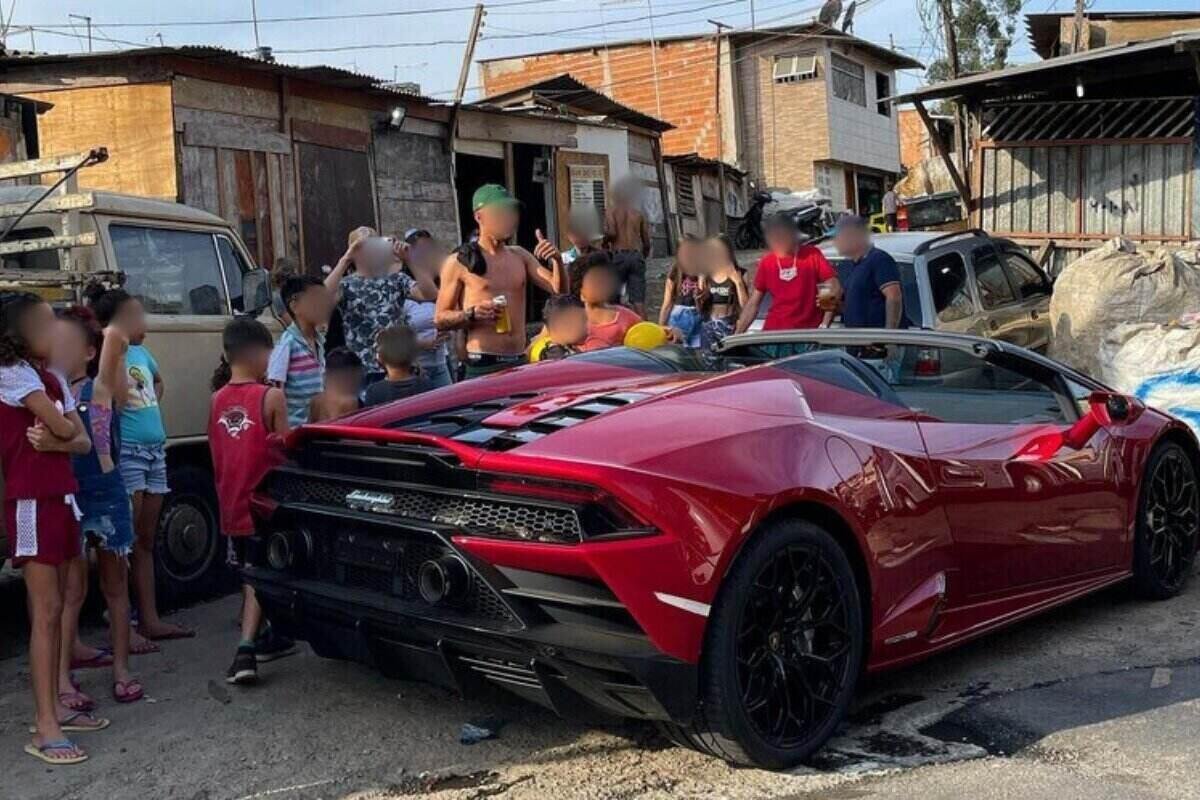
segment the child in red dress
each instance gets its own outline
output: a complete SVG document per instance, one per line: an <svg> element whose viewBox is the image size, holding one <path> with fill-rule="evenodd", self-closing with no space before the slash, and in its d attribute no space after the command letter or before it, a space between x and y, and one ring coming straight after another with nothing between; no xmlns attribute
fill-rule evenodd
<svg viewBox="0 0 1200 800"><path fill-rule="evenodd" d="M228 324L223 333L223 359L214 376L208 435L220 505L221 530L229 539L230 564L238 568L254 565L256 553L250 553L254 528L249 498L275 462L273 453L289 430L286 402L283 390L265 384L269 361L274 345L270 332L259 321L239 317ZM229 683L245 684L257 681L257 661L284 655L293 649L294 643L271 634L268 627L260 633L262 611L251 586L243 584L242 639L226 678Z"/></svg>
<svg viewBox="0 0 1200 800"><path fill-rule="evenodd" d="M24 751L52 766L84 762L86 753L64 736L64 730L99 730L109 723L85 712L68 710L59 703L58 669L61 641L61 621L68 565L80 552L81 537L74 495L77 489L69 455L87 453L92 446L65 380L45 367L53 346L55 315L50 306L34 293L0 291L0 469L5 477L4 516L14 566L23 568L31 622L30 668L35 710L35 735Z"/></svg>

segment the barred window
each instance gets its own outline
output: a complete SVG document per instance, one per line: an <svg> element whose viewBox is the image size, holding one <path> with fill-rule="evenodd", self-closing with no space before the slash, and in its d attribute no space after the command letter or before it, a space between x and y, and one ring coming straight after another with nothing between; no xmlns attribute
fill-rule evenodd
<svg viewBox="0 0 1200 800"><path fill-rule="evenodd" d="M694 217L697 214L691 173L683 171L676 170L674 174L677 206L678 213Z"/></svg>
<svg viewBox="0 0 1200 800"><path fill-rule="evenodd" d="M866 106L865 73L864 66L836 54L831 54L831 70L834 95L841 99L864 107Z"/></svg>

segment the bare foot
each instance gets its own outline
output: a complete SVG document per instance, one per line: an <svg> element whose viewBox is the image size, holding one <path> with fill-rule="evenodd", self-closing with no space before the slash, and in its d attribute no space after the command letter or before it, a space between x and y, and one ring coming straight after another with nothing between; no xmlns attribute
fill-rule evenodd
<svg viewBox="0 0 1200 800"><path fill-rule="evenodd" d="M160 649L158 645L137 633L135 629L130 631L130 655L145 655L160 652Z"/></svg>
<svg viewBox="0 0 1200 800"><path fill-rule="evenodd" d="M144 623L137 628L137 634L152 641L167 639L191 638L195 636L195 631L177 624L160 621L153 625Z"/></svg>

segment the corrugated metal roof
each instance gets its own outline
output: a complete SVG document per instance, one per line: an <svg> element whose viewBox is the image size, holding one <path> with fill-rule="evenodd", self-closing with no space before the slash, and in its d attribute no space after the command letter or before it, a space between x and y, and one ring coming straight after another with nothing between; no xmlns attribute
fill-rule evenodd
<svg viewBox="0 0 1200 800"><path fill-rule="evenodd" d="M1061 70L1073 70L1097 62L1138 57L1165 50L1182 53L1200 48L1200 31L1192 31L1136 42L1123 43L993 71L979 73L917 89L917 90L884 100L897 103L953 97L967 94L1011 90L1023 81ZM1168 68L1164 62L1163 71Z"/></svg>
<svg viewBox="0 0 1200 800"><path fill-rule="evenodd" d="M77 53L37 53L10 51L0 55L0 73L27 65L46 65L60 63L94 63L134 58L174 56L300 79L344 89L384 95L409 98L428 103L437 102L431 98L396 90L385 86L385 81L377 77L326 65L301 66L265 61L231 49L206 45L182 45L169 47L151 47Z"/></svg>
<svg viewBox="0 0 1200 800"><path fill-rule="evenodd" d="M635 110L616 101L568 74L564 73L526 86L484 98L476 104L481 105L506 106L513 102L539 101L552 106L563 106L589 114L600 116L613 121L622 122L652 131L663 132L676 128L672 124Z"/></svg>
<svg viewBox="0 0 1200 800"><path fill-rule="evenodd" d="M795 33L805 33L842 42L870 53L876 58L897 68L923 69L924 65L915 59L833 28L814 22L802 24L759 28L753 31L743 30L722 34L727 38L745 39L766 38L773 39ZM607 42L598 42L581 45L476 60L482 64L531 57L592 50L599 51L606 49L648 44L651 40L647 37ZM660 44L667 42L678 42L711 38L713 33L705 32L654 37L654 41Z"/></svg>
<svg viewBox="0 0 1200 800"><path fill-rule="evenodd" d="M693 152L685 154L667 155L663 157L664 162L679 167L719 168L721 161L701 156L697 153ZM747 174L744 170L726 162L725 170L730 173L739 176Z"/></svg>

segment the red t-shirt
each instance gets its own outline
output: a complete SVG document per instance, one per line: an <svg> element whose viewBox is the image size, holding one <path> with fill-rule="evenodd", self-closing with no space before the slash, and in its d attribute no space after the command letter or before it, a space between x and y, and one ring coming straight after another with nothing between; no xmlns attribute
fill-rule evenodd
<svg viewBox="0 0 1200 800"><path fill-rule="evenodd" d="M754 280L755 289L771 295L771 303L763 328L765 330L818 328L825 314L817 305L817 284L836 277L836 272L818 248L811 245L800 245L793 255L780 257L772 253L766 253L758 263Z"/></svg>
<svg viewBox="0 0 1200 800"><path fill-rule="evenodd" d="M625 335L632 326L642 320L638 315L626 307L622 306L615 306L616 316L612 322L600 324L588 323L588 337L580 349L586 351L615 347L623 345Z"/></svg>
<svg viewBox="0 0 1200 800"><path fill-rule="evenodd" d="M208 434L219 501L221 529L226 536L247 536L255 533L250 507L250 496L276 462L276 454L270 442L271 435L266 426L264 407L268 386L248 383L230 383L212 395Z"/></svg>

